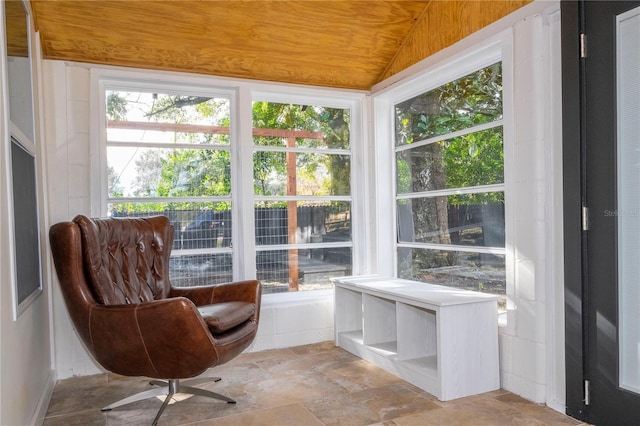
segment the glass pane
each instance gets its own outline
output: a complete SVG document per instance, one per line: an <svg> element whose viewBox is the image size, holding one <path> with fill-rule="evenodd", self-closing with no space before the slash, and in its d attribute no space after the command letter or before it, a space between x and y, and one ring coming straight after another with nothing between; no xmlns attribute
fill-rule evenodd
<svg viewBox="0 0 640 426"><path fill-rule="evenodd" d="M254 153L254 186L256 195L307 195L314 196L337 195L350 195L350 156L344 155L272 152L259 151ZM289 178L295 183L295 187L288 187Z"/></svg>
<svg viewBox="0 0 640 426"><path fill-rule="evenodd" d="M174 238L173 249L218 248L231 246L231 237L232 227L230 203L188 203L183 203L112 203L108 205L109 215L113 217L140 217L158 215L163 215L168 217L174 227Z"/></svg>
<svg viewBox="0 0 640 426"><path fill-rule="evenodd" d="M284 244L295 244L333 242L351 242L350 202L315 202L269 202L257 204L255 210L255 224L256 242L257 246Z"/></svg>
<svg viewBox="0 0 640 426"><path fill-rule="evenodd" d="M446 251L398 247L398 277L403 278L463 289L502 295L498 303L499 310L506 310L506 286L505 257L501 255L485 254L454 251Z"/></svg>
<svg viewBox="0 0 640 426"><path fill-rule="evenodd" d="M172 285L176 287L191 287L225 283L233 281L232 274L232 253L217 253L215 254L191 255L185 255L173 254L170 260L170 273Z"/></svg>
<svg viewBox="0 0 640 426"><path fill-rule="evenodd" d="M34 135L34 120L31 65L29 43L29 33L30 29L28 13L22 1L4 1L7 66L6 70L8 91L9 119L28 139L32 143L36 143Z"/></svg>
<svg viewBox="0 0 640 426"><path fill-rule="evenodd" d="M403 145L475 126L481 124L498 120L502 118L502 74L501 63L497 63L401 103L395 106L396 128L396 146Z"/></svg>
<svg viewBox="0 0 640 426"><path fill-rule="evenodd" d="M329 278L352 275L351 268L352 263L351 248L345 247L331 248L296 250L298 249L282 250L258 251L256 259L257 271L257 279L263 283L263 294L282 292L327 289L333 288Z"/></svg>
<svg viewBox="0 0 640 426"><path fill-rule="evenodd" d="M27 306L29 297L41 290L41 273L38 206L38 196L36 162L34 156L23 148L15 138L11 136L11 173L14 227L15 267L16 277L14 281L17 303L19 305Z"/></svg>
<svg viewBox="0 0 640 426"><path fill-rule="evenodd" d="M109 197L166 197L189 196L229 196L231 191L230 165L230 153L225 150L203 149L170 149L111 146L107 148L108 176Z"/></svg>
<svg viewBox="0 0 640 426"><path fill-rule="evenodd" d="M640 241L640 185L640 125L638 119L640 115L640 7L617 17L617 111L618 128L617 137L617 189L617 212L607 212L617 216L618 236L618 280L619 364L619 378L621 388L640 394L640 323L637 316L640 311Z"/></svg>
<svg viewBox="0 0 640 426"><path fill-rule="evenodd" d="M228 249L223 253L212 253L193 255L184 255L179 249L227 248L231 247L231 233L232 227L230 205L226 203L113 203L108 206L111 217L140 217L156 215L163 215L168 217L174 227L174 239L170 264L171 281L174 286L181 287L201 286L222 283L232 281L232 254Z"/></svg>
<svg viewBox="0 0 640 426"><path fill-rule="evenodd" d="M398 194L416 192L504 183L503 133L502 126L402 151L396 153L397 171L396 186Z"/></svg>
<svg viewBox="0 0 640 426"><path fill-rule="evenodd" d="M346 109L319 106L286 104L266 102L253 102L253 111L254 143L259 146L279 146L340 149L349 149L350 134L349 130L350 118L350 111Z"/></svg>
<svg viewBox="0 0 640 426"><path fill-rule="evenodd" d="M505 230L503 192L471 194L397 200L398 242L413 242L493 247L505 247Z"/></svg>
<svg viewBox="0 0 640 426"><path fill-rule="evenodd" d="M182 249L213 248L230 247L232 239L232 227L231 210L226 209L203 212L198 211L196 216L188 215L193 218L185 225L183 225L178 235Z"/></svg>
<svg viewBox="0 0 640 426"><path fill-rule="evenodd" d="M229 144L230 99L185 95L172 95L159 93L118 91L106 90L107 140L111 141L149 143L218 144Z"/></svg>

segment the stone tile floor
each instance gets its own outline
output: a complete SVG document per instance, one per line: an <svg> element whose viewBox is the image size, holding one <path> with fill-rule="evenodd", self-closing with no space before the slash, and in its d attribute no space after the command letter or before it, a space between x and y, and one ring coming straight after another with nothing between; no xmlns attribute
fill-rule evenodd
<svg viewBox="0 0 640 426"><path fill-rule="evenodd" d="M431 395L369 363L335 347L332 342L244 354L230 362L206 372L202 376L221 376L223 381L199 386L237 399L237 405L195 396L169 405L160 419L159 425L295 425L380 425L389 426L432 425L581 425L579 421L563 415L545 406L535 404L506 391L501 390L446 402L439 401ZM148 379L124 377L109 373L61 380L57 384L44 422L44 426L65 425L128 425L151 424L162 401L155 398L131 404L103 413L100 408L129 395L149 388Z"/></svg>

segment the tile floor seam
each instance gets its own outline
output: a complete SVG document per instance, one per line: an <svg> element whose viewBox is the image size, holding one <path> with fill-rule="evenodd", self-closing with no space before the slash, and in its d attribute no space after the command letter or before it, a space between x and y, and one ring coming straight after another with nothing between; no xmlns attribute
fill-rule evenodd
<svg viewBox="0 0 640 426"><path fill-rule="evenodd" d="M259 369L270 377L273 378L273 375L268 371L259 363L254 361L255 362L251 362L256 365Z"/></svg>
<svg viewBox="0 0 640 426"><path fill-rule="evenodd" d="M313 418L317 419L320 424L325 425L327 424L325 423L318 418L314 413L310 411L306 405L302 404L301 405L304 409L305 410L312 416L313 416Z"/></svg>

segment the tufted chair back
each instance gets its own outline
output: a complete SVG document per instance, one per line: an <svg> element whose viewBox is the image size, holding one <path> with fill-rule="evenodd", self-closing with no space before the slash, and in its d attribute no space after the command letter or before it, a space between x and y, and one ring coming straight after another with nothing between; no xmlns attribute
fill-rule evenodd
<svg viewBox="0 0 640 426"><path fill-rule="evenodd" d="M77 216L73 220L81 229L82 254L84 261L86 277L95 297L97 303L105 305L140 303L166 298L170 292L169 261L173 236L173 228L165 216L131 219L106 218L102 219L90 219L84 216Z"/></svg>

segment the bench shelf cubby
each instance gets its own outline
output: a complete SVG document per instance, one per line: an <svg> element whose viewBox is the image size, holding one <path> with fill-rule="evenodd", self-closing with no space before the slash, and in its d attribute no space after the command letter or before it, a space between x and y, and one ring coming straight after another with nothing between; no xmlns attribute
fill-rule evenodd
<svg viewBox="0 0 640 426"><path fill-rule="evenodd" d="M384 369L417 386L444 401L495 390L500 387L498 349L497 302L498 296L396 278L375 276L334 277L335 295L335 335L336 345Z"/></svg>

